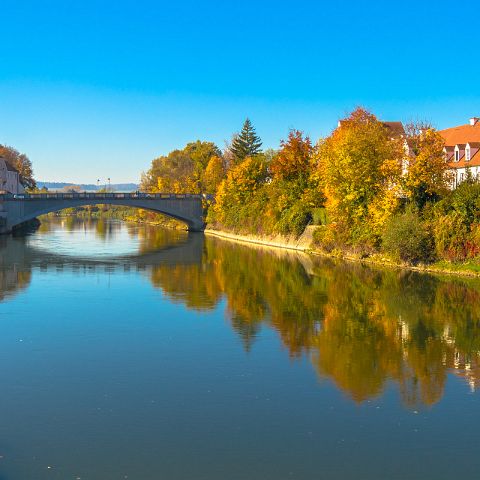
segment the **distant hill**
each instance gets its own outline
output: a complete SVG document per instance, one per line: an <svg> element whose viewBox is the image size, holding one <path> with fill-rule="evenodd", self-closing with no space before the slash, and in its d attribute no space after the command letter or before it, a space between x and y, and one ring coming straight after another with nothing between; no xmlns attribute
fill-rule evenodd
<svg viewBox="0 0 480 480"><path fill-rule="evenodd" d="M86 191L96 191L105 188L105 184L100 184L99 186L92 184L80 184L64 182L57 182L37 181L37 187L40 189L44 187L52 191L61 190L67 187L75 185ZM110 187L111 191L129 192L138 190L139 186L133 183L127 183L123 184L111 184Z"/></svg>

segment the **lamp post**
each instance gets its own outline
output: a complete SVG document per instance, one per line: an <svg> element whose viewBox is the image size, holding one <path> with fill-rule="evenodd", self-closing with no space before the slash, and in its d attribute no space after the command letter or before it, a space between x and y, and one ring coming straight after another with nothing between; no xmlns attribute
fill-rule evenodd
<svg viewBox="0 0 480 480"><path fill-rule="evenodd" d="M111 180L109 176L108 179L108 192L110 192Z"/></svg>

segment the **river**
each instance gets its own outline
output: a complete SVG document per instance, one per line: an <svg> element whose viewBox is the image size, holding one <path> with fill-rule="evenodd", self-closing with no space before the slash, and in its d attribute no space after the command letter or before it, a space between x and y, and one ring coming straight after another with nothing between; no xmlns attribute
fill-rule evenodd
<svg viewBox="0 0 480 480"><path fill-rule="evenodd" d="M111 221L93 221L66 218L45 220L36 232L0 238L0 480L80 479L85 480L211 480L424 479L476 478L480 467L480 393L480 282L474 279L434 276L403 270L385 270L286 251L244 246L204 235Z"/></svg>

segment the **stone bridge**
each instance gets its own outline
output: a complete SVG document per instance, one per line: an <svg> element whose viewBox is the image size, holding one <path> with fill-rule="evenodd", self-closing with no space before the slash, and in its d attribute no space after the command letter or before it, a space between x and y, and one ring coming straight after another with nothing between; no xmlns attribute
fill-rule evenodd
<svg viewBox="0 0 480 480"><path fill-rule="evenodd" d="M176 219L185 223L190 231L202 231L204 228L202 200L204 199L204 195L186 194L175 194L121 193L44 193L40 194L0 194L0 233L7 233L17 226L44 214L68 208L102 204L132 207L148 210L163 214Z"/></svg>

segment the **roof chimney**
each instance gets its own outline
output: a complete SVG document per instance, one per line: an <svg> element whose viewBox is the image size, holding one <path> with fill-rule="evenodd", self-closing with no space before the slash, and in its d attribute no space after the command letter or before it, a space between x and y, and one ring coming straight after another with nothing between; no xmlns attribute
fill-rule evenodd
<svg viewBox="0 0 480 480"><path fill-rule="evenodd" d="M472 126L476 125L479 120L479 118L477 117L474 117L470 118L470 125Z"/></svg>

